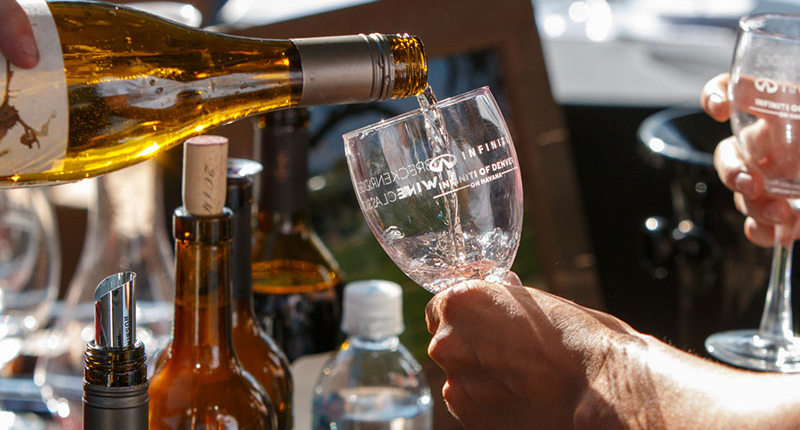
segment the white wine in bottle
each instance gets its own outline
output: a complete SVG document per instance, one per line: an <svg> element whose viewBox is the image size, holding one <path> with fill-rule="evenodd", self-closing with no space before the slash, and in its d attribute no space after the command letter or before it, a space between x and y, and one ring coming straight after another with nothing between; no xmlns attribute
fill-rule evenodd
<svg viewBox="0 0 800 430"><path fill-rule="evenodd" d="M426 54L419 38L403 34L387 35L379 34L274 40L237 37L195 29L137 10L102 2L20 0L33 24L42 56L38 67L29 71L17 69L0 56L0 187L43 184L77 180L113 171L149 158L213 126L258 113L287 107L362 102L412 96L424 90L427 80Z"/></svg>

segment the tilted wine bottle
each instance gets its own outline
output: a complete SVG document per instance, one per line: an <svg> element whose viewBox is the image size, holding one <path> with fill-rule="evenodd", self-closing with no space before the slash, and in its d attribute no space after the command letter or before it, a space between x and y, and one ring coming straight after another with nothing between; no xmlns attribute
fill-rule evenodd
<svg viewBox="0 0 800 430"><path fill-rule="evenodd" d="M174 225L176 256L176 287L175 312L172 341L150 382L150 408L149 427L153 430L220 429L277 430L277 418L272 404L265 390L242 366L235 353L231 325L231 241L233 229L233 216L231 210L224 208L227 155L227 139L217 136L199 136L187 141L184 150L183 206L174 211Z"/></svg>
<svg viewBox="0 0 800 430"><path fill-rule="evenodd" d="M309 136L308 132L309 118L308 109L298 108L267 113L258 118L257 135L261 138L254 149L264 167L261 177L257 228L254 232L252 271L255 312L263 326L283 350L291 362L303 356L335 350L343 338L340 329L342 276L338 263L314 230L311 222L308 202L307 171Z"/></svg>
<svg viewBox="0 0 800 430"><path fill-rule="evenodd" d="M288 107L360 102L411 96L423 91L427 81L427 63L421 41L413 36L376 34L278 40L244 38L191 28L137 10L102 2L21 0L36 31L36 37L42 53L39 65L30 71L18 69L6 61L0 61L0 186L77 180L106 173L142 161L216 125L261 112Z"/></svg>

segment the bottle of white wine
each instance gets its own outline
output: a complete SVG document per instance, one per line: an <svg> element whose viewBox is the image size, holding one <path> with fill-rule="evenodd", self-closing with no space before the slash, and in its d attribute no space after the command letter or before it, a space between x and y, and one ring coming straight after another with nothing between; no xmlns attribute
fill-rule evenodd
<svg viewBox="0 0 800 430"><path fill-rule="evenodd" d="M0 187L73 181L106 173L149 158L213 126L258 113L287 107L362 102L412 96L424 90L427 82L427 59L421 42L416 36L376 34L278 40L243 38L195 29L137 10L102 2L20 0L34 27L41 54L39 65L30 71L17 69L0 56Z"/></svg>

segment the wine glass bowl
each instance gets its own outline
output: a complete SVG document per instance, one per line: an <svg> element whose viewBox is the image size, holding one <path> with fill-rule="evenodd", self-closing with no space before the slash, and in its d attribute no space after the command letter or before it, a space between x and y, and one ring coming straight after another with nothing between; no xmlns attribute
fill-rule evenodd
<svg viewBox="0 0 800 430"><path fill-rule="evenodd" d="M345 153L355 191L362 211L374 235L395 264L415 282L434 294L460 282L473 279L502 283L514 260L521 232L523 205L521 179L518 161L509 132L498 106L488 88L483 87L431 105L348 133L344 135Z"/></svg>
<svg viewBox="0 0 800 430"><path fill-rule="evenodd" d="M800 15L788 14L757 14L743 17L739 22L739 35L732 64L728 90L731 101L731 126L740 152L747 166L764 176L766 193L771 197L786 199L796 212L800 207L800 92ZM759 329L737 330L713 334L706 341L706 348L712 356L734 365L755 370L786 372L800 372L800 339L794 335L791 302L791 268L793 243L797 233L797 221L790 224L776 226L774 252L765 304Z"/></svg>
<svg viewBox="0 0 800 430"><path fill-rule="evenodd" d="M0 191L0 339L7 337L23 338L33 331L42 329L49 320L58 293L61 265L61 257L54 211L43 189L12 189Z"/></svg>

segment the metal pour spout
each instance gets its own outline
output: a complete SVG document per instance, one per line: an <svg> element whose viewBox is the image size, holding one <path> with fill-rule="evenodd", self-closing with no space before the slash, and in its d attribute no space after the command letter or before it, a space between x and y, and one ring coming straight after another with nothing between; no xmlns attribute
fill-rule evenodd
<svg viewBox="0 0 800 430"><path fill-rule="evenodd" d="M96 288L94 296L95 304L95 346L103 348L122 348L132 346L136 343L135 332L135 309L134 287L136 275L134 272L121 272L107 277L100 282Z"/></svg>

